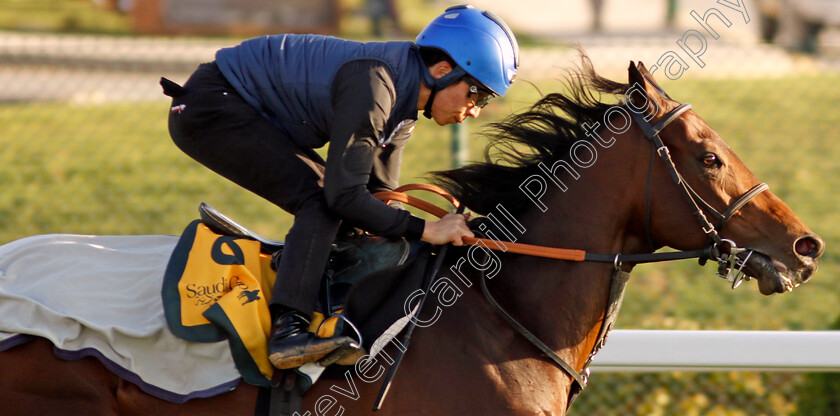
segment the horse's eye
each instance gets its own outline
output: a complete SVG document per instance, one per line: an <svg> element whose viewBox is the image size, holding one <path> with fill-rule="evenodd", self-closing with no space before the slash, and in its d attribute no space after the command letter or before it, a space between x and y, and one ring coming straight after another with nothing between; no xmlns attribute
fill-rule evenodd
<svg viewBox="0 0 840 416"><path fill-rule="evenodd" d="M702 161L705 166L709 168L717 167L721 164L716 154L710 153L706 153L703 157Z"/></svg>

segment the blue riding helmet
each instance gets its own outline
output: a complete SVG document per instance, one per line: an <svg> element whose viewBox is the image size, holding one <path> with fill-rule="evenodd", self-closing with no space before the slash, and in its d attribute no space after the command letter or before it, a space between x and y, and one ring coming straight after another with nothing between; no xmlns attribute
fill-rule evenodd
<svg viewBox="0 0 840 416"><path fill-rule="evenodd" d="M459 67L452 73L436 82L436 88L441 89L458 80L466 73L479 82L491 92L500 96L505 94L513 81L519 65L519 47L511 29L497 16L491 12L478 10L469 5L460 5L449 8L425 27L414 41L420 46L438 48L447 53Z"/></svg>

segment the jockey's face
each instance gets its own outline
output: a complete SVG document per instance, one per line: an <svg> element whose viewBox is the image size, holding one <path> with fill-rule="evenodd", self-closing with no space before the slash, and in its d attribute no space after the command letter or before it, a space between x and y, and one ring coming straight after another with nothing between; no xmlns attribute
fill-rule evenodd
<svg viewBox="0 0 840 416"><path fill-rule="evenodd" d="M475 106L476 94L470 94L470 85L462 79L437 92L433 101L431 110L432 118L438 125L445 125L463 122L467 117L471 117L475 118L479 116L482 108ZM435 78L439 78L449 73L452 69L450 65L446 62L440 62L430 67L430 71Z"/></svg>

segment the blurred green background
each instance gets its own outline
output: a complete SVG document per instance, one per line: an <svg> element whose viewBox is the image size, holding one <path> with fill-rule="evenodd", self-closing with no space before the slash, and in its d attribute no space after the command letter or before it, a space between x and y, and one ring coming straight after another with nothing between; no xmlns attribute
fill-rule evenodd
<svg viewBox="0 0 840 416"><path fill-rule="evenodd" d="M136 90L159 92L156 82L160 75L183 81L186 69L202 60L173 66L124 63L97 63L73 51L94 35L105 37L102 45L118 45L111 55L132 55L140 40L166 45L168 55L191 56L186 48L212 48L237 43L242 37L140 37L132 33L129 15L86 0L0 0L0 92L0 158L0 244L34 234L61 233L102 234L178 234L197 214L197 203L205 201L261 234L281 240L292 220L286 213L221 178L181 153L169 139L166 123L169 102L161 95L135 94ZM840 100L840 74L830 57L796 54L771 45L730 40L708 47L748 52L724 57L741 71L718 70L711 64L674 82L657 78L672 98L686 102L726 139L747 165L815 231L828 245L817 276L791 294L762 297L752 281L734 292L714 274L713 266L701 267L690 261L636 267L618 323L618 328L651 329L820 330L829 328L840 313L838 267L838 186L840 175L840 116L835 106ZM642 375L594 374L592 387L577 402L572 414L683 415L828 415L837 410L814 410L813 404L828 398L813 395L832 378L802 374L722 373L667 373ZM564 89L563 69L575 66L575 36L538 36L522 31L523 67L533 64L545 70L524 72L507 96L492 103L478 120L468 122L470 159L481 158L485 142L481 125L525 108L545 93ZM422 118L404 157L402 183L424 182L426 172L447 168L452 162L449 149L452 132ZM396 1L401 31L391 28L393 38L409 39L447 3L416 0ZM362 0L338 2L342 9L338 35L359 39L372 39ZM595 52L633 37L608 33L598 38L586 33ZM788 69L750 74L763 55L785 64ZM610 51L620 63L641 59L630 46ZM684 32L671 29L651 36L674 42ZM56 38L63 46L57 59L47 45ZM608 67L605 72L623 82L622 72ZM14 44L22 35L27 43L21 51Z"/></svg>

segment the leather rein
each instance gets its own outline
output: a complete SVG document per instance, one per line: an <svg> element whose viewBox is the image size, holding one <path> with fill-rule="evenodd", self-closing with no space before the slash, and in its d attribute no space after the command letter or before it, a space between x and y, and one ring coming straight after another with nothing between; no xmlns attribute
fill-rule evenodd
<svg viewBox="0 0 840 416"><path fill-rule="evenodd" d="M694 258L701 258L719 260L722 248L727 252L738 248L732 242L721 238L719 232L732 216L753 198L769 188L764 182L756 185L738 198L722 213L718 211L708 203L688 184L677 170L667 147L658 135L665 127L691 108L691 104L684 103L664 116L656 125L652 125L641 115L631 112L635 120L651 144L653 150L665 163L670 175L689 204L704 233L709 236L710 244L705 249L696 250L638 254L615 254L591 253L584 250L559 248L509 242L498 242L492 239L468 237L463 238L464 243L471 245L481 242L487 247L494 250L547 258L572 261L588 261L613 263L617 269L623 263L649 263ZM424 200L406 194L407 191L420 190L435 193L443 197L457 208L461 203L443 189L432 184L408 184L391 191L379 192L373 195L384 202L396 201L408 204L440 218L449 212ZM645 208L645 227L648 240L653 240L650 236L650 202L651 176L653 165L653 157L649 167ZM710 222L704 211L709 213L718 221L716 226Z"/></svg>
<svg viewBox="0 0 840 416"><path fill-rule="evenodd" d="M734 289L745 277L742 270L752 251L737 247L732 240L722 238L719 232L733 215L757 195L769 189L766 183L756 185L735 200L721 213L704 200L685 180L678 171L668 149L659 136L662 130L692 107L690 103L684 103L669 112L654 125L635 111L629 111L653 147L647 179L645 207L645 231L652 250L655 246L650 233L651 215L650 207L651 179L654 158L653 152L663 160L671 176L709 240L708 246L699 250L638 254L617 254L590 253L583 250L549 247L509 242L500 242L485 238L463 238L464 243L471 245L481 242L486 248L501 251L540 257L572 261L588 261L612 263L616 274L621 272L622 263L646 263L695 258L700 258L701 265L711 258L719 263L718 275L729 279ZM624 281L616 294L611 291L607 314L593 349L581 370L577 370L522 325L499 304L490 293L482 276L481 287L485 298L513 328L547 356L559 367L572 377L574 381L570 391L569 407L575 396L588 384L589 364L604 342L611 325L607 318L614 320L620 306ZM421 190L435 193L445 198L458 209L460 203L443 189L430 184L408 184L392 191L380 192L373 195L384 202L396 201L408 204L441 218L446 215L447 211L421 199L405 194L406 191ZM706 212L717 220L717 225L709 221ZM746 253L745 259L739 259L736 255ZM613 278L616 287L615 274Z"/></svg>

